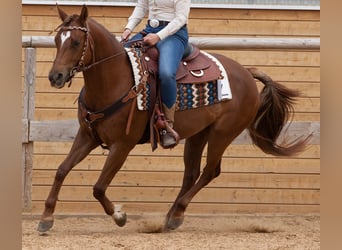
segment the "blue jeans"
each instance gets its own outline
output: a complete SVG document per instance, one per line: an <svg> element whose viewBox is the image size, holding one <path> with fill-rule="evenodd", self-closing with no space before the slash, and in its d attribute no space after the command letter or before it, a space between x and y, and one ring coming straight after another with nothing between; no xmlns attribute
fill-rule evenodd
<svg viewBox="0 0 342 250"><path fill-rule="evenodd" d="M161 98L163 103L170 109L176 102L176 74L177 70L182 58L184 51L187 46L189 37L188 36L188 31L186 27L182 27L179 31L172 35L157 43L156 46L159 52L159 78L161 86ZM151 28L148 24L144 30L145 33L156 33L164 27ZM143 34L138 33L130 39L132 40L141 39Z"/></svg>

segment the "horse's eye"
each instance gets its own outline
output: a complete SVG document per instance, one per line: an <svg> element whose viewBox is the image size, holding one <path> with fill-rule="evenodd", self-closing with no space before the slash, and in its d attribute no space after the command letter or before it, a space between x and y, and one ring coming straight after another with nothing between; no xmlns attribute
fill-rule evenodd
<svg viewBox="0 0 342 250"><path fill-rule="evenodd" d="M80 45L80 41L78 40L73 40L71 44L73 48L74 47L78 47Z"/></svg>

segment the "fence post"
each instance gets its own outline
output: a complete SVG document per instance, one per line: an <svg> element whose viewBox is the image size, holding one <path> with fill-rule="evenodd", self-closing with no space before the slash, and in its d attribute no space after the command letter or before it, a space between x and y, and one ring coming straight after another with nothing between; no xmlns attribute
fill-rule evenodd
<svg viewBox="0 0 342 250"><path fill-rule="evenodd" d="M35 109L34 100L35 85L36 65L36 48L25 48L25 63L24 82L23 105L23 114L22 119L23 123L22 144L23 155L22 162L22 193L23 211L30 211L31 209L32 170L33 162L33 141L29 140L30 121L34 119L34 107Z"/></svg>

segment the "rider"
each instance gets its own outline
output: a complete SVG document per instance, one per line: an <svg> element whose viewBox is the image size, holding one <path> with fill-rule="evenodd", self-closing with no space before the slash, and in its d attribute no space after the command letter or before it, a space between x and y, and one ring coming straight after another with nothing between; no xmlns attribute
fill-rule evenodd
<svg viewBox="0 0 342 250"><path fill-rule="evenodd" d="M139 33L132 37L131 40L139 39L143 39L144 43L150 46L156 46L159 52L159 78L161 85L161 96L163 108L168 125L172 129L174 121L175 106L176 100L176 72L188 43L188 34L187 25L190 9L190 0L138 0L137 4L132 14L129 18L126 26L122 35L123 42L127 40L136 26L142 21L146 14L148 14L148 21L143 33ZM170 148L177 145L177 141L173 133L167 132L161 135L161 143L164 148Z"/></svg>

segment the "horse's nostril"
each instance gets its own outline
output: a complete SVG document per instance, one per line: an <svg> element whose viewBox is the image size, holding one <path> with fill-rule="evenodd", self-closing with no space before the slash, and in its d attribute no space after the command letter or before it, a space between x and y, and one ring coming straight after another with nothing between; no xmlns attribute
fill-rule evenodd
<svg viewBox="0 0 342 250"><path fill-rule="evenodd" d="M58 73L57 76L56 80L60 80L63 76L63 74L62 73Z"/></svg>
<svg viewBox="0 0 342 250"><path fill-rule="evenodd" d="M55 83L63 78L63 74L61 73L50 73L48 76L49 81L53 83Z"/></svg>

